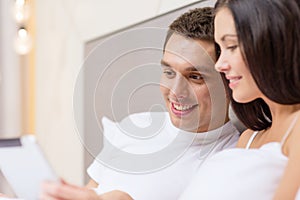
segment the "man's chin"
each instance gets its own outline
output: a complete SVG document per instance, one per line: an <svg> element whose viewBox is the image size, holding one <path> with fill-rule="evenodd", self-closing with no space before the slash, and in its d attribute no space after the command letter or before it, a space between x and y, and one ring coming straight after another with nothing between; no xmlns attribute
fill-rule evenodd
<svg viewBox="0 0 300 200"><path fill-rule="evenodd" d="M192 121L194 120L189 118L185 119L171 116L171 121L173 125L179 129L191 132L197 132L194 130L197 130L198 126L196 125L192 125L194 124L190 122L194 122Z"/></svg>

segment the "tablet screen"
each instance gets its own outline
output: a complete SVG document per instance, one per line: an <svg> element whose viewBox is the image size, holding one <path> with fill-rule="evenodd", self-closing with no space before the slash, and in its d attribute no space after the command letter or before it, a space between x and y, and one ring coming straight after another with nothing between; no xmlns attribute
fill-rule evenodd
<svg viewBox="0 0 300 200"><path fill-rule="evenodd" d="M33 200L37 199L40 192L41 184L44 180L50 180L54 181L58 179L47 161L44 156L34 136L23 136L23 137L12 139L0 139L0 167L3 174L7 181L10 185L17 197L19 197L28 200Z"/></svg>

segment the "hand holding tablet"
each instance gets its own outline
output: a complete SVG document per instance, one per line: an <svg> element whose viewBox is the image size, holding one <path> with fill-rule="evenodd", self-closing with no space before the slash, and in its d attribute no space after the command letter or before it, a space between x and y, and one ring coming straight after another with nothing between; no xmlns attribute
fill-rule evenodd
<svg viewBox="0 0 300 200"><path fill-rule="evenodd" d="M37 199L40 192L41 183L46 180L56 181L59 180L51 168L49 164L45 158L38 144L37 144L34 136L23 136L23 137L12 139L0 139L0 168L4 176L7 180L16 195L21 198L28 200L33 200Z"/></svg>

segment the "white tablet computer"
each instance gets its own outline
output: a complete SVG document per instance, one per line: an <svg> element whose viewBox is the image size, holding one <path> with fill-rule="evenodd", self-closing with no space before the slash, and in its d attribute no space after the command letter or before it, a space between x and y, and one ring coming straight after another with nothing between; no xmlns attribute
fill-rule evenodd
<svg viewBox="0 0 300 200"><path fill-rule="evenodd" d="M45 158L38 144L37 144L34 136L23 136L23 137L12 139L0 139L0 168L4 176L7 180L17 197L27 200L37 200L40 192L41 184L44 180L52 180L54 181L58 179Z"/></svg>

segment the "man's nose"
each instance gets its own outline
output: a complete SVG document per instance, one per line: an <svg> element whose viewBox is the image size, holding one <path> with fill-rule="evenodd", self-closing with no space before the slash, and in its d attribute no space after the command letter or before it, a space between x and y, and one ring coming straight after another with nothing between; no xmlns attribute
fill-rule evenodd
<svg viewBox="0 0 300 200"><path fill-rule="evenodd" d="M188 89L189 85L188 82L185 77L181 76L177 76L175 80L173 86L172 84L172 89L171 89L173 94L174 94L177 99L183 99L187 97L188 95Z"/></svg>

